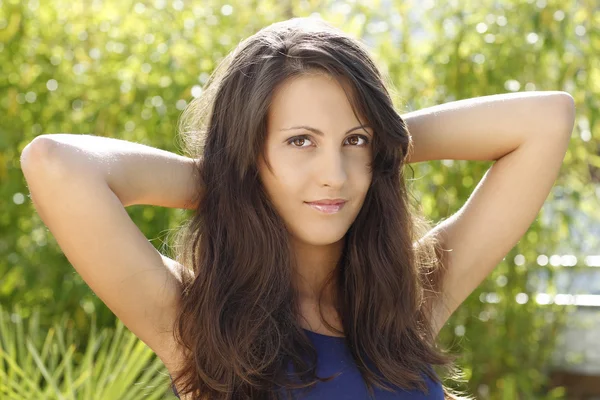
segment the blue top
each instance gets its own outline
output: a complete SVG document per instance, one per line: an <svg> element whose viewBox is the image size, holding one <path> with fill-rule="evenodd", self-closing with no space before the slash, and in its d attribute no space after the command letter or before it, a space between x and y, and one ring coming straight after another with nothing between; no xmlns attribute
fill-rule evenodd
<svg viewBox="0 0 600 400"><path fill-rule="evenodd" d="M355 400L368 399L368 389L359 372L345 343L345 338L325 335L304 329L308 336L315 346L318 356L316 374L320 377L328 377L342 370L342 374L328 382L318 382L308 393L306 400L336 399ZM442 385L430 379L426 374L422 374L429 392L427 395L417 389L408 391L387 383L387 386L395 388L396 392L388 392L373 385L374 397L378 400L445 400ZM177 391L173 385L174 394L179 398Z"/></svg>

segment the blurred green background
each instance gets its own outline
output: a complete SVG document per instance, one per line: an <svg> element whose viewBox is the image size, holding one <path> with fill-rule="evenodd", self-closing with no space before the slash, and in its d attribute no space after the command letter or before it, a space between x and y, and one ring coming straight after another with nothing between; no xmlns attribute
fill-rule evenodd
<svg viewBox="0 0 600 400"><path fill-rule="evenodd" d="M392 88L399 114L454 100L515 91L565 90L575 98L577 113L573 136L561 173L539 216L514 249L451 318L440 334L440 342L457 354L466 379L444 383L483 399L577 399L600 392L600 300L600 263L596 256L600 236L599 179L600 7L596 0L566 1L551 0L379 1L272 0L136 1L127 0L43 1L0 0L0 323L0 399L115 399L170 398L167 371L153 353L124 327L76 273L33 208L19 162L21 150L36 136L47 133L84 133L124 139L182 153L176 137L178 117L192 98L202 95L202 86L221 59L243 39L279 19L316 14L366 43ZM450 216L462 206L491 163L449 160L413 164L410 185L428 217L435 221ZM170 234L190 215L189 211L132 205L127 212L157 249L169 254Z"/></svg>

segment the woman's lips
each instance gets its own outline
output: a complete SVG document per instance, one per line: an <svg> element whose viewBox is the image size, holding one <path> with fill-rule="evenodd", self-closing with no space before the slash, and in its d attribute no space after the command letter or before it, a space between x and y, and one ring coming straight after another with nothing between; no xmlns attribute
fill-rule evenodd
<svg viewBox="0 0 600 400"><path fill-rule="evenodd" d="M312 208L326 214L331 214L339 212L344 206L346 202L330 205L315 203L305 203L307 204Z"/></svg>

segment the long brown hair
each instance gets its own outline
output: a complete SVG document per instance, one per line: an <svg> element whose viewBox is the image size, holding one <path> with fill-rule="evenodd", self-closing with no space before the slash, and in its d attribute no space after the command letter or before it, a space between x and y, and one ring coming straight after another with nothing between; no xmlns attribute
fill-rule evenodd
<svg viewBox="0 0 600 400"><path fill-rule="evenodd" d="M432 299L440 293L443 274L439 244L434 236L423 238L432 224L417 212L405 185L403 168L412 143L406 124L395 110L382 76L369 56L365 45L322 20L311 18L295 18L268 26L240 43L217 67L203 89L202 95L192 101L181 116L179 128L186 152L199 160L197 167L205 189L196 195L199 206L176 236L177 260L190 268L183 277L183 293L174 332L176 340L187 353L184 367L173 375L173 382L181 394L193 393L198 399L279 399L283 389L302 388L309 391L314 383L335 378L316 376L317 353L298 322L299 304L292 282L293 253L283 221L270 201L259 179L257 161L266 140L267 112L275 89L289 78L316 72L325 73L341 82L350 83L348 97L355 112L364 116L375 132L373 144L372 181L362 208L346 234L343 253L336 269L336 307L341 317L346 342L371 395L374 385L386 390L385 381L402 388L427 391L423 374L438 382L431 365L441 366L454 373L454 357L438 348L431 325ZM446 398L458 398L445 387ZM296 374L287 373L291 364Z"/></svg>

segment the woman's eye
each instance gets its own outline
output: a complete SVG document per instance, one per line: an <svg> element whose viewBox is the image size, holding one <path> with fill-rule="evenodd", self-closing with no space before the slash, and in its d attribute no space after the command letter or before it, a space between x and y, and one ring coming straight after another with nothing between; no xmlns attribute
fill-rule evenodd
<svg viewBox="0 0 600 400"><path fill-rule="evenodd" d="M292 138L288 141L288 145L289 144L295 143L293 147L307 147L302 145L308 138L303 136L299 136L297 137ZM300 145L295 145L298 144L301 143Z"/></svg>
<svg viewBox="0 0 600 400"><path fill-rule="evenodd" d="M357 135L349 137L348 141L352 143L352 145L356 145L355 144L358 146L366 145L369 143L369 139L365 136L361 135ZM359 143L354 141L353 139L362 139L364 143L360 144Z"/></svg>
<svg viewBox="0 0 600 400"><path fill-rule="evenodd" d="M362 135L356 135L348 137L347 142L353 147L363 147L369 144L369 140L366 136ZM302 146L306 141L311 139L307 135L303 135L301 136L297 136L292 138L287 141L288 144L293 145L293 147L304 148L309 146ZM363 143L362 144L355 139L362 139Z"/></svg>

